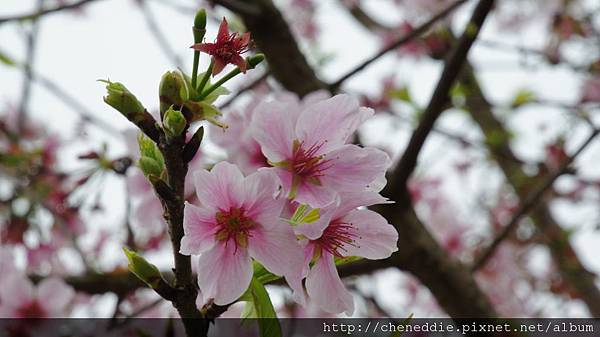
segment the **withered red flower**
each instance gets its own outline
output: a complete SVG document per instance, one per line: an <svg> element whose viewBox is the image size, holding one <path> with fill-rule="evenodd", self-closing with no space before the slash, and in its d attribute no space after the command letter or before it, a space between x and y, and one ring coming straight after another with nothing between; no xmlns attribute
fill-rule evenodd
<svg viewBox="0 0 600 337"><path fill-rule="evenodd" d="M229 64L237 65L244 74L247 68L246 60L240 55L248 50L250 41L250 33L248 32L241 35L237 33L229 33L227 20L224 18L220 25L217 37L214 43L199 43L192 46L191 48L208 54L212 56L213 62L212 74L215 75L221 72L226 65Z"/></svg>

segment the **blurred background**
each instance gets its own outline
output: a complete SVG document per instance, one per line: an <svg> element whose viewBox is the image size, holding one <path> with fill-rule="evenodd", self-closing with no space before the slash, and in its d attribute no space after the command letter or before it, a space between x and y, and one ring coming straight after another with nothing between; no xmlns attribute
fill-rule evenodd
<svg viewBox="0 0 600 337"><path fill-rule="evenodd" d="M0 292L1 315L43 315L64 317L173 316L173 309L153 292L132 284L121 246L132 246L166 271L173 263L159 202L148 187L139 182L134 131L129 122L104 103L105 87L98 79L123 82L151 112L158 109L158 81L166 71L179 68L189 74L192 62L192 20L199 7L209 9L207 41L214 40L221 17L227 17L231 30L246 31L245 14L238 1L154 0L5 0L0 3L0 283L5 292L19 292L22 287L39 288L47 279L57 282L52 287L66 299L58 310L41 307L12 311ZM469 271L501 317L600 317L600 249L600 141L589 137L600 124L600 4L593 0L498 0L469 54L465 68L451 91L451 101L428 138L408 187L416 215L450 260L457 260L467 270L511 221L516 224L484 263ZM362 105L374 108L377 113L358 131L361 144L383 149L398 160L431 97L444 65L443 60L463 31L477 1L467 1L413 39L387 52L341 84L339 90L360 98ZM454 2L449 0L274 0L274 4L288 24L307 62L323 83L332 83ZM357 300L356 317L443 317L449 314L446 306L440 304L424 270L388 266L355 271L343 278ZM269 53L265 64L225 85L233 92L217 101L224 114L243 113L258 102L290 89L269 68ZM286 287L268 286L280 316L321 316L317 308L296 308ZM211 141L216 130L210 127L196 167L208 166L226 158L228 152ZM522 216L515 216L543 183L551 185ZM22 275L24 281L16 283L2 276L11 273ZM400 236L411 237L398 222ZM209 58L204 54L200 63L206 67ZM236 316L235 306L226 315Z"/></svg>

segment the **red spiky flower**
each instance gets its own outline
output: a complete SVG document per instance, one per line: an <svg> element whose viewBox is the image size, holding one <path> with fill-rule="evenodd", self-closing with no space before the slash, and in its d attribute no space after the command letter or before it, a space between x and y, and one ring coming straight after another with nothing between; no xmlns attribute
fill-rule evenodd
<svg viewBox="0 0 600 337"><path fill-rule="evenodd" d="M214 43L202 43L194 44L191 48L208 54L212 56L213 63L212 74L215 75L221 72L226 65L229 64L237 65L242 72L246 73L247 65L245 59L240 55L248 50L250 41L250 33L248 32L241 35L237 33L229 33L228 24L224 17L220 25L217 37Z"/></svg>

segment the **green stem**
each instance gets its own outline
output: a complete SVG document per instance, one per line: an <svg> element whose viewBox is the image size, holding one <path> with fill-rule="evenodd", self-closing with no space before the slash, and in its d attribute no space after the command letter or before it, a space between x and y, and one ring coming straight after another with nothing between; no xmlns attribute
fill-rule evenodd
<svg viewBox="0 0 600 337"><path fill-rule="evenodd" d="M192 81L192 85L198 92L202 92L211 75L213 68L214 64L214 60L211 59L211 60L210 64L197 88L193 83Z"/></svg>
<svg viewBox="0 0 600 337"><path fill-rule="evenodd" d="M200 101L207 97L209 94L218 88L226 82L237 75L241 73L241 71L238 66L237 68L231 71L209 87L203 92L202 93L199 98Z"/></svg>
<svg viewBox="0 0 600 337"><path fill-rule="evenodd" d="M199 65L200 51L195 50L194 53L193 65L192 74L191 85L195 88L197 80L198 67ZM194 42L197 44L197 43L201 43L206 31L205 29L199 29L195 27L193 27Z"/></svg>

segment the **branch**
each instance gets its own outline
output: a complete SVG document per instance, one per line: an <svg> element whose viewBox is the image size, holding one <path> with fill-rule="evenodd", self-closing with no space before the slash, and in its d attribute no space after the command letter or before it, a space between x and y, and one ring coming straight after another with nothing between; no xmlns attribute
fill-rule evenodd
<svg viewBox="0 0 600 337"><path fill-rule="evenodd" d="M354 68L334 82L329 85L330 90L337 91L341 84L349 78L361 71L369 65L377 60L387 53L407 43L420 36L429 30L430 27L450 14L461 5L467 2L467 0L458 0L449 6L409 33L401 37L365 61ZM366 28L373 27L372 24L366 24ZM361 9L362 17L367 16ZM356 19L364 24L359 17ZM356 12L352 12L352 8L351 11L356 17ZM380 27L382 25L376 24ZM372 22L376 21L370 20Z"/></svg>
<svg viewBox="0 0 600 337"><path fill-rule="evenodd" d="M478 125L485 136L495 135L500 142L488 143L488 150L503 172L507 180L522 201L526 198L530 185L530 180L521 165L522 163L511 150L509 133L498 119L494 116L492 104L487 100L480 87L471 65L467 64L464 71L461 75L460 83L469 90L465 104L472 118ZM583 266L570 242L564 239L569 235L558 223L550 212L548 201L541 199L531 213L531 218L534 224L545 238L548 247L559 272L562 278L575 289L594 317L600 317L600 290L596 285L596 276Z"/></svg>
<svg viewBox="0 0 600 337"><path fill-rule="evenodd" d="M465 30L450 54L446 60L444 68L439 81L435 89L432 97L426 109L418 126L414 132L407 146L405 151L395 169L392 176L394 184L397 188L404 188L408 179L416 167L417 158L426 140L436 121L440 116L449 100L449 92L452 86L455 82L466 60L468 53L480 30L487 15L493 7L494 0L481 0L476 7L469 22L466 26Z"/></svg>
<svg viewBox="0 0 600 337"><path fill-rule="evenodd" d="M142 0L138 2L144 17L147 25L151 33L158 45L161 50L170 61L174 64L176 68L182 68L181 60L170 45L167 38L164 35L151 10L148 6L146 0Z"/></svg>
<svg viewBox="0 0 600 337"><path fill-rule="evenodd" d="M485 265L493 255L498 246L513 232L519 223L519 220L531 210L536 205L547 190L551 188L556 179L567 172L571 164L574 160L592 141L598 134L600 130L594 129L591 134L586 140L571 156L564 160L560 167L554 173L550 175L532 192L523 200L519 208L513 215L511 219L499 234L495 238L492 242L475 260L471 268L474 273Z"/></svg>
<svg viewBox="0 0 600 337"><path fill-rule="evenodd" d="M252 90L264 82L268 78L270 74L269 71L265 71L262 75L247 85L242 88L238 89L234 95L233 95L218 108L221 109L228 107L230 105L238 98L244 93L250 90Z"/></svg>
<svg viewBox="0 0 600 337"><path fill-rule="evenodd" d="M74 9L87 4L99 0L82 0L69 4L57 6L53 8L42 10L38 10L34 12L29 14L10 16L0 18L0 24L16 21L20 21L37 19L43 16L59 12L66 10Z"/></svg>
<svg viewBox="0 0 600 337"><path fill-rule="evenodd" d="M27 109L31 92L32 84L32 67L34 62L37 38L39 27L39 21L34 19L32 23L31 29L26 38L27 43L25 65L24 63L23 71L24 77L20 105L18 111L18 130L23 130L27 117ZM44 0L37 0L37 6L38 10L41 10Z"/></svg>

